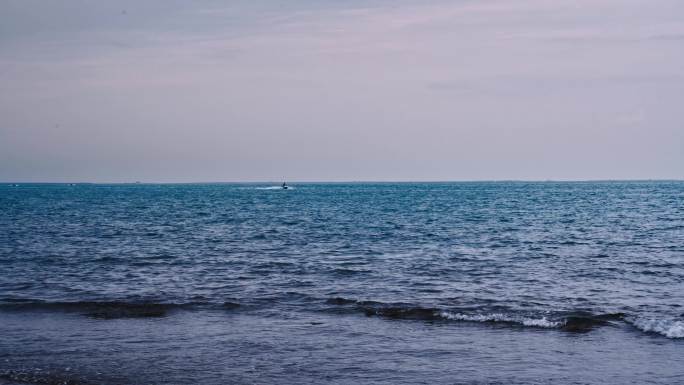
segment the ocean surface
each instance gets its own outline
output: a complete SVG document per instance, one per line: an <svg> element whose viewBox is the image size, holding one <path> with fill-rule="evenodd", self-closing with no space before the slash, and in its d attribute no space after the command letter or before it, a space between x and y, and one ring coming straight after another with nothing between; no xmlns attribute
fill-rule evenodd
<svg viewBox="0 0 684 385"><path fill-rule="evenodd" d="M4 184L0 186L0 384L680 384L684 384L684 182L546 182L295 184L287 191L268 184L75 184Z"/></svg>

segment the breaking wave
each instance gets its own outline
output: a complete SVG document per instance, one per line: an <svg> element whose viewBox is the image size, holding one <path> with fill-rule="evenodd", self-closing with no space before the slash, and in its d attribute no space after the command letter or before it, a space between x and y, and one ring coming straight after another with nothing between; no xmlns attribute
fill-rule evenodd
<svg viewBox="0 0 684 385"><path fill-rule="evenodd" d="M561 321L554 321L550 320L545 317L537 318L528 318L524 317L507 315L502 313L482 314L473 314L453 313L444 311L440 313L442 317L450 320L474 322L492 323L496 322L501 323L519 324L525 326L545 328L559 328L565 324Z"/></svg>
<svg viewBox="0 0 684 385"><path fill-rule="evenodd" d="M670 338L675 339L684 338L684 321L671 319L660 319L641 317L639 317L630 321L632 325L641 330L648 333L655 333Z"/></svg>
<svg viewBox="0 0 684 385"><path fill-rule="evenodd" d="M328 299L326 303L342 309L354 311L362 311L367 316L374 316L390 319L433 321L447 321L470 322L550 329L558 329L563 331L579 333L591 331L595 328L603 326L615 326L614 321L621 321L626 316L621 313L593 314L588 312L539 313L540 315L510 311L504 312L500 311L494 312L466 310L442 309L430 307L416 306L408 304L389 304L372 301L358 301L338 297Z"/></svg>
<svg viewBox="0 0 684 385"><path fill-rule="evenodd" d="M631 316L620 313L595 314L583 311L569 312L551 311L523 312L502 307L494 308L443 308L417 305L408 303L386 303L368 300L358 300L339 297L325 299L323 311L341 314L364 314L369 317L376 317L393 320L425 321L430 322L465 322L517 327L552 329L576 333L588 332L599 327L628 324L644 332L657 334L668 338L677 339L684 338L684 320L673 318L662 318ZM195 309L215 310L246 311L269 307L282 301L311 309L308 305L322 299L288 293L286 298L229 299L220 302L198 301L179 303L141 301L95 301L49 302L38 300L5 298L0 300L0 311L57 311L75 313L92 318L101 319L140 318L156 318L165 317L178 310L191 311Z"/></svg>
<svg viewBox="0 0 684 385"><path fill-rule="evenodd" d="M610 321L618 321L623 319L624 315L619 313L611 314L594 314L583 312L560 314L552 317L542 316L535 316L500 313L478 313L474 314L454 313L445 311L440 314L447 319L452 320L471 322L496 323L510 324L527 327L545 328L552 329L559 329L563 331L580 333L590 331L597 327L615 325Z"/></svg>

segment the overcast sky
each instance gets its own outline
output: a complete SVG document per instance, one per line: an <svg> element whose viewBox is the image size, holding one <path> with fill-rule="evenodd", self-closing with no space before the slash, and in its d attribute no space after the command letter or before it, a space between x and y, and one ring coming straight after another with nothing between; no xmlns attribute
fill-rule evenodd
<svg viewBox="0 0 684 385"><path fill-rule="evenodd" d="M296 1L76 1L0 0L0 181L186 182L209 181L469 180L684 179L684 0L626 0Z"/></svg>

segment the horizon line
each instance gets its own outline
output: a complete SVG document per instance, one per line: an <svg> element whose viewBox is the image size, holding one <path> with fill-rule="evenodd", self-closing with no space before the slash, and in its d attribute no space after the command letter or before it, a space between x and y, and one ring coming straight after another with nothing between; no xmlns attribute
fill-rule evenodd
<svg viewBox="0 0 684 385"><path fill-rule="evenodd" d="M284 181L291 184L354 184L373 183L378 184L385 183L389 184L394 183L489 183L500 183L505 182L512 183L561 183L614 182L684 182L684 179L668 178L655 178L653 179L482 179L440 180L300 180ZM149 184L159 185L188 184L260 184L275 183L280 184L284 180L236 181L191 181L181 182L141 181L119 182L112 182L106 181L102 182L84 181L55 181L51 182L35 181L0 181L0 184L79 184L112 185Z"/></svg>

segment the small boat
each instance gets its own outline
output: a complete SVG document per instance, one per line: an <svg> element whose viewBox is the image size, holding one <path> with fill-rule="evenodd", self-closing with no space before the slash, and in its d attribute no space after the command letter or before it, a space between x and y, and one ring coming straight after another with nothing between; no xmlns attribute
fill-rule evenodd
<svg viewBox="0 0 684 385"><path fill-rule="evenodd" d="M282 186L280 187L285 190L290 189L290 187L285 183L287 182L283 182Z"/></svg>

